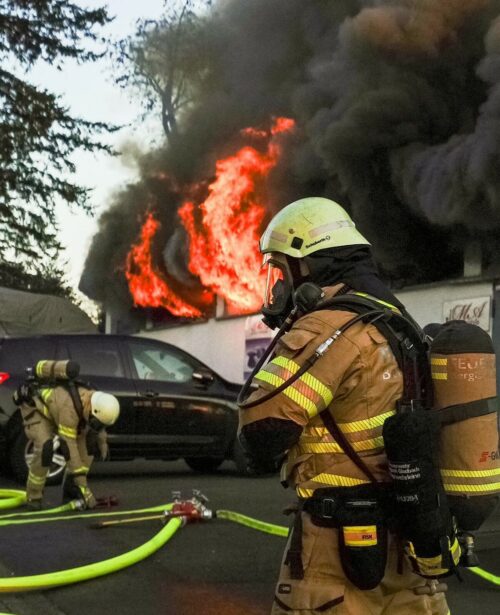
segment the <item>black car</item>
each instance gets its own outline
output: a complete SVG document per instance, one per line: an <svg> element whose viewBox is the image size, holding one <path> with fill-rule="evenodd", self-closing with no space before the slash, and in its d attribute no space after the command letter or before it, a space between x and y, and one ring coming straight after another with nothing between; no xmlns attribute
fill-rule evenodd
<svg viewBox="0 0 500 615"><path fill-rule="evenodd" d="M241 385L227 381L191 355L172 345L147 338L119 335L53 335L18 338L0 338L0 451L18 480L25 481L31 445L24 435L20 413L12 401L12 394L26 376L25 369L42 359L72 359L80 364L80 379L89 382L92 388L114 394L120 401L121 412L118 421L108 431L111 460L128 460L138 457L150 459L174 460L182 457L193 470L201 472L214 471L226 459L233 459L240 473L246 473L247 465L244 454L236 438L237 424L237 407L235 401ZM49 482L54 483L61 479L65 463L60 452L56 435L52 468L49 474Z"/></svg>

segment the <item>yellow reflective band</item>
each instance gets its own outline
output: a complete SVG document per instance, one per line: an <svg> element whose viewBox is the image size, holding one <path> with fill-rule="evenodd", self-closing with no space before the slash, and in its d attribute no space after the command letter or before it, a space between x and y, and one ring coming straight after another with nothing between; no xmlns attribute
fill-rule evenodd
<svg viewBox="0 0 500 615"><path fill-rule="evenodd" d="M355 295L363 297L368 298L380 304L390 308L391 310L399 313L400 311L397 307L389 303L372 296L366 293L358 292L354 292Z"/></svg>
<svg viewBox="0 0 500 615"><path fill-rule="evenodd" d="M306 411L311 418L319 413L319 410L316 404L309 399L302 393L298 391L292 386L284 390L283 393L298 405Z"/></svg>
<svg viewBox="0 0 500 615"><path fill-rule="evenodd" d="M443 557L441 554L434 557L422 557L416 555L413 544L410 541L409 546L409 554L417 563L420 573L430 576L435 576L448 573L449 568L442 567L443 561ZM450 546L448 539L448 547L455 565L457 565L459 560L461 551L458 541L455 536L453 544Z"/></svg>
<svg viewBox="0 0 500 615"><path fill-rule="evenodd" d="M61 435L72 439L76 439L77 437L77 430L73 428L68 427L61 425L59 425L58 430L59 435Z"/></svg>
<svg viewBox="0 0 500 615"><path fill-rule="evenodd" d="M41 477L34 475L30 470L28 477L29 482L33 483L34 484L41 485L45 483L46 477L46 476Z"/></svg>
<svg viewBox="0 0 500 615"><path fill-rule="evenodd" d="M317 406L305 396L289 385L282 393L288 397L303 409L306 410L307 414L311 417L317 414L318 412ZM276 387L277 387L284 383L284 379L264 371L257 373L255 378L268 383Z"/></svg>
<svg viewBox="0 0 500 615"><path fill-rule="evenodd" d="M80 467L73 470L72 474L81 473L88 473L89 469L88 466L80 466Z"/></svg>
<svg viewBox="0 0 500 615"><path fill-rule="evenodd" d="M500 482L488 484L478 485L455 484L451 484L444 482L444 487L446 492L463 492L480 493L495 492L500 491Z"/></svg>
<svg viewBox="0 0 500 615"><path fill-rule="evenodd" d="M268 383L276 387L276 388L286 381L282 378L265 370L261 370L256 374L255 379L263 381Z"/></svg>
<svg viewBox="0 0 500 615"><path fill-rule="evenodd" d="M302 444L300 441L298 446L300 454L313 453L323 454L326 453L343 453L345 452L341 446L335 442L327 443L306 443ZM384 447L384 441L382 436L372 439L355 442L350 442L354 450L361 451L371 450Z"/></svg>
<svg viewBox="0 0 500 615"><path fill-rule="evenodd" d="M340 429L345 433L355 433L353 432L368 430L383 425L386 419L396 414L396 410L392 410L376 416L370 419L366 419L357 421L343 423L339 422L338 424Z"/></svg>
<svg viewBox="0 0 500 615"><path fill-rule="evenodd" d="M430 363L431 361L431 365L446 366L448 362L448 359L446 358L440 358L432 357Z"/></svg>
<svg viewBox="0 0 500 615"><path fill-rule="evenodd" d="M306 372L299 378L297 382L301 382L302 381L322 397L325 408L332 402L333 396L331 392L327 386L326 386L319 380L310 374L311 373Z"/></svg>
<svg viewBox="0 0 500 615"><path fill-rule="evenodd" d="M446 380L448 379L448 375L447 373L433 372L432 373L432 379L437 380Z"/></svg>
<svg viewBox="0 0 500 615"><path fill-rule="evenodd" d="M350 486L354 486L369 483L369 480L364 480L326 473L322 473L312 478L312 482L322 483L333 486L345 487Z"/></svg>
<svg viewBox="0 0 500 615"><path fill-rule="evenodd" d="M43 367L46 362L47 364L47 360L40 360L36 365L36 370L35 368L36 375L40 377L42 374Z"/></svg>
<svg viewBox="0 0 500 615"><path fill-rule="evenodd" d="M46 403L51 395L54 389L49 388L45 388L40 391L40 395L45 404Z"/></svg>
<svg viewBox="0 0 500 615"><path fill-rule="evenodd" d="M299 364L290 359L280 356L272 360L269 364L274 364L289 370L294 375L300 368Z"/></svg>
<svg viewBox="0 0 500 615"><path fill-rule="evenodd" d="M288 386L282 393L288 397L308 413L310 419L331 403L333 396L327 386L310 374L306 372L299 378ZM292 375L296 373L300 368L298 364L290 360L283 357L277 357L255 375L255 379L268 383L277 388L287 381L287 377L286 379L273 371L273 366L286 370ZM289 375L281 373L285 376ZM317 401L313 401L312 397Z"/></svg>
<svg viewBox="0 0 500 615"><path fill-rule="evenodd" d="M500 476L500 467L495 469L485 470L459 470L441 469L440 472L443 477L450 477L473 478L477 478L493 476Z"/></svg>
<svg viewBox="0 0 500 615"><path fill-rule="evenodd" d="M314 494L314 489L302 488L298 487L297 489L296 487L296 492L299 497L304 498L312 497Z"/></svg>
<svg viewBox="0 0 500 615"><path fill-rule="evenodd" d="M342 529L344 537L345 546L350 546L365 547L377 545L377 529L375 525L371 525L369 526L343 526Z"/></svg>

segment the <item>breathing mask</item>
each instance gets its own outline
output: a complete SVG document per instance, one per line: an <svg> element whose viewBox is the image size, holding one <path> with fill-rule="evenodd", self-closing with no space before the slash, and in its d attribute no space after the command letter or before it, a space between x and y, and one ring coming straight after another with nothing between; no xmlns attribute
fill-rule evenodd
<svg viewBox="0 0 500 615"><path fill-rule="evenodd" d="M264 259L262 267L266 274L266 282L264 298L264 302L261 311L264 316L263 321L269 328L274 329L281 326L293 307L292 292L293 294L293 277L286 256L278 253L269 253L264 255Z"/></svg>

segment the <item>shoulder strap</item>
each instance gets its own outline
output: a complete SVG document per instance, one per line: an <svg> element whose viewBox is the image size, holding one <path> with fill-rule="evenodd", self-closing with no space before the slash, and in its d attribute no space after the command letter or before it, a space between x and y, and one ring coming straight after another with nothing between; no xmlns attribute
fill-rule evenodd
<svg viewBox="0 0 500 615"><path fill-rule="evenodd" d="M461 404L446 407L436 412L442 425L448 425L456 422L460 422L465 420L498 412L498 397L493 397L469 402Z"/></svg>
<svg viewBox="0 0 500 615"><path fill-rule="evenodd" d="M75 381L69 380L66 385L66 387L70 395L76 412L79 420L78 423L78 432L81 432L85 426L86 422L84 417L84 413L82 401Z"/></svg>
<svg viewBox="0 0 500 615"><path fill-rule="evenodd" d="M407 314L402 312L395 306L364 293L357 293L352 291L344 295L331 298L318 305L317 309L343 309L357 313L364 313L376 306L385 310L385 317L374 320L373 324L387 340L399 366L403 374L404 384L403 398L399 404L404 405L415 405L418 401L428 405L432 405L432 383L428 358L428 348L425 340L425 336L418 324Z"/></svg>
<svg viewBox="0 0 500 615"><path fill-rule="evenodd" d="M375 319L371 322L387 340L403 374L403 398L400 402L400 406L406 404L414 404L416 400L422 401L422 387L425 387L427 395L431 389L425 377L423 383L419 371L419 364L424 362L424 370L427 362L427 355L420 329L412 319L407 318L394 306L363 294L348 293L328 300L318 307L318 309L344 309L359 314L363 314L373 310L375 306L384 308L385 312L384 317ZM320 413L323 422L331 435L355 465L374 483L378 482L371 471L343 433L330 412L326 409ZM393 320L396 328L393 327Z"/></svg>

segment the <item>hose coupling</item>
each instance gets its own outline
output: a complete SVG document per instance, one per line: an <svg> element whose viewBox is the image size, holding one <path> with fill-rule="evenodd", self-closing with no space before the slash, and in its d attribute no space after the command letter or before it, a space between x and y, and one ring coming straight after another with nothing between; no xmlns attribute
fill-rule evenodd
<svg viewBox="0 0 500 615"><path fill-rule="evenodd" d="M172 508L164 513L164 523L173 517L181 517L184 525L190 522L208 520L215 517L215 512L210 509L205 505L208 503L208 498L198 490L193 490L191 499L181 499L181 492L176 492Z"/></svg>

